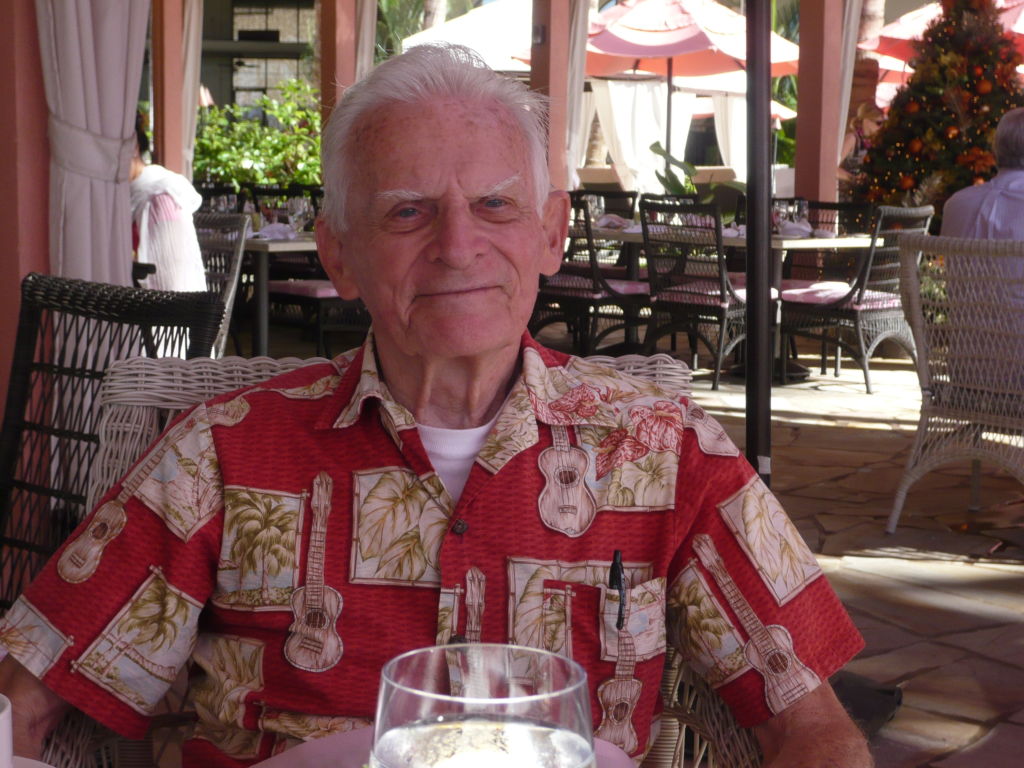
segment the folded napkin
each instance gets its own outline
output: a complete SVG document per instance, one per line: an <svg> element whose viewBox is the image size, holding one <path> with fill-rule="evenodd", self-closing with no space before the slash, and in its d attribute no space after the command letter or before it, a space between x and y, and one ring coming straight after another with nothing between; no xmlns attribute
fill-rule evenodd
<svg viewBox="0 0 1024 768"><path fill-rule="evenodd" d="M723 228L722 233L724 237L745 237L746 233L746 228L744 224L739 224L737 225L731 225Z"/></svg>
<svg viewBox="0 0 1024 768"><path fill-rule="evenodd" d="M785 220L779 223L778 232L782 237L797 238L807 237L811 235L813 228L810 223L805 220L791 221Z"/></svg>
<svg viewBox="0 0 1024 768"><path fill-rule="evenodd" d="M625 233L638 233L642 232L642 224L632 224L626 227L621 230Z"/></svg>
<svg viewBox="0 0 1024 768"><path fill-rule="evenodd" d="M596 226L600 228L604 228L621 229L630 226L631 221L615 214L608 213L601 216L596 222Z"/></svg>
<svg viewBox="0 0 1024 768"><path fill-rule="evenodd" d="M295 231L287 224L283 223L272 223L266 225L256 233L257 237L274 240L290 240L295 239L296 235Z"/></svg>

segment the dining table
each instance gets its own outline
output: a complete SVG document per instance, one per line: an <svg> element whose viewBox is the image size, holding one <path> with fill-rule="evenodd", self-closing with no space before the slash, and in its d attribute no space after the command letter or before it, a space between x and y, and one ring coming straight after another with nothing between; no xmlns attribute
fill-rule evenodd
<svg viewBox="0 0 1024 768"><path fill-rule="evenodd" d="M301 232L291 239L273 239L261 237L251 237L246 239L245 252L251 260L254 275L253 292L254 311L252 321L252 356L266 356L268 352L269 322L269 303L268 286L270 261L277 254L288 254L317 253L317 247L313 232Z"/></svg>

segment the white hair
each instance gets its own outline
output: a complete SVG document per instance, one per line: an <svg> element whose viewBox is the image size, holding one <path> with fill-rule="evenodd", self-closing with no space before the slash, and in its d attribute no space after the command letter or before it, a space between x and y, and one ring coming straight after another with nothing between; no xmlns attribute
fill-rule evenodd
<svg viewBox="0 0 1024 768"><path fill-rule="evenodd" d="M347 199L353 180L354 161L358 148L354 146L358 127L374 112L390 105L429 103L440 98L450 98L479 103L495 102L509 111L520 130L527 148L537 209L542 207L550 188L547 160L547 99L518 81L492 71L475 52L465 46L450 44L429 44L415 47L380 64L370 74L348 89L333 110L322 132L322 170L325 195L323 207L328 225L336 232L344 232L347 225Z"/></svg>

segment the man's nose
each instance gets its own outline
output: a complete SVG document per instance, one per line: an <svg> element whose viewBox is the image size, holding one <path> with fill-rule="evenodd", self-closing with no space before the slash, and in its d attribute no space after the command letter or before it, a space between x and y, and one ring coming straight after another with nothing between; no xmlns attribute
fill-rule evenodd
<svg viewBox="0 0 1024 768"><path fill-rule="evenodd" d="M440 261L455 269L468 267L475 259L483 254L486 248L486 240L482 234L479 222L467 206L444 206L439 210L436 223L436 236L431 248L430 258Z"/></svg>

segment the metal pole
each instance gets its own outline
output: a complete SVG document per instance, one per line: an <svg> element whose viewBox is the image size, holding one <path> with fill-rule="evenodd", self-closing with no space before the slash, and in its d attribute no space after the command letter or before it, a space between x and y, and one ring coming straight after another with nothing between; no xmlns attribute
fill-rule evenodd
<svg viewBox="0 0 1024 768"><path fill-rule="evenodd" d="M666 135L665 150L666 154L665 165L665 175L667 179L670 169L670 165L672 125L672 105L673 83L673 59L670 55L667 60L667 92L666 117Z"/></svg>
<svg viewBox="0 0 1024 768"><path fill-rule="evenodd" d="M771 469L771 390L773 359L774 308L770 298L771 267L770 234L770 36L771 3L759 2L747 5L747 117L748 121L747 238L747 280L748 290L746 322L746 456L765 483L770 485Z"/></svg>

